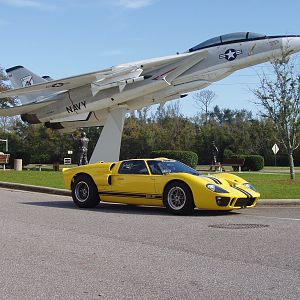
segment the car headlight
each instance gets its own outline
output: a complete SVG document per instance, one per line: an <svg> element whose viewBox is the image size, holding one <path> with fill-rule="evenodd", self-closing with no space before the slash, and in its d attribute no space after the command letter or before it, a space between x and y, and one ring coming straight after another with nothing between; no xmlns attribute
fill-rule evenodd
<svg viewBox="0 0 300 300"><path fill-rule="evenodd" d="M252 190L256 192L257 191L256 188L249 183L244 183L243 185Z"/></svg>
<svg viewBox="0 0 300 300"><path fill-rule="evenodd" d="M216 193L229 193L229 192L222 188L214 184L207 184L206 187L212 191Z"/></svg>

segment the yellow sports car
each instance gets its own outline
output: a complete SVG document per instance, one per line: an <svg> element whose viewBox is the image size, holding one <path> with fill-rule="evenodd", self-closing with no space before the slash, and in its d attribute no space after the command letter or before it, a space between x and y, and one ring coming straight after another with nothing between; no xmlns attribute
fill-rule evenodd
<svg viewBox="0 0 300 300"><path fill-rule="evenodd" d="M178 214L187 214L192 212L195 208L213 210L231 210L255 206L260 196L253 186L243 179L235 175L227 173L217 173L212 176L206 176L201 174L194 169L178 161L164 158L158 158L154 159L136 159L120 161L115 163L106 163L102 162L68 169L64 169L64 179L67 188L71 190L74 203L79 207L84 208L89 208L97 206L100 201L107 202L122 203L138 205L159 206L165 206L171 213Z"/></svg>

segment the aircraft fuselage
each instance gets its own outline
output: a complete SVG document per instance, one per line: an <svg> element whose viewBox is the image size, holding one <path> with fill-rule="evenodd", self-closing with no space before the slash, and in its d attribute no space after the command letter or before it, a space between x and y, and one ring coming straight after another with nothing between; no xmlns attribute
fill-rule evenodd
<svg viewBox="0 0 300 300"><path fill-rule="evenodd" d="M282 55L283 49L288 49L293 53L300 51L300 36L256 36L250 37L251 33L245 33L245 39L235 39L227 35L221 36L204 42L184 53L171 56L144 60L116 66L116 68L124 68L132 66L142 69L144 65L154 65L145 70L136 82L132 82L121 88L118 82L107 81L107 85L104 89L100 88L95 92L90 83L52 97L54 101L45 107L39 108L22 116L23 120L46 123L46 126L58 129L73 130L78 127L98 126L105 122L108 112L121 106L126 107L129 112L152 104L163 103L169 100L180 98L183 94L204 88L228 76L238 70L269 61ZM191 66L185 70L180 61L187 61ZM194 58L196 52L200 52L199 61L189 61ZM173 72L177 72L181 67L183 71L177 76L172 76ZM173 79L170 83L167 79L168 75ZM205 59L200 54L205 53Z"/></svg>

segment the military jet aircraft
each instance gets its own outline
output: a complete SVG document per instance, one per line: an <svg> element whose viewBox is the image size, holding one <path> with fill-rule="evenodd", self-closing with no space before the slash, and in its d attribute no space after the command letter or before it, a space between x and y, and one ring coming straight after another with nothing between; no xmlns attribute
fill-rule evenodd
<svg viewBox="0 0 300 300"><path fill-rule="evenodd" d="M0 115L5 116L21 115L22 120L32 124L43 123L50 128L70 132L78 128L97 126L104 126L90 162L102 161L115 161L119 159L121 137L126 113L153 104L163 104L167 101L184 97L189 92L202 89L240 69L266 62L282 55L283 49L288 49L293 53L300 51L300 35L268 36L250 32L237 32L218 36L201 43L180 54L134 62L118 65L107 69L81 75L55 80L48 76L40 77L28 70L22 66L16 66L6 70L9 78L14 89L0 93L0 98L18 96L23 105L1 109Z"/></svg>

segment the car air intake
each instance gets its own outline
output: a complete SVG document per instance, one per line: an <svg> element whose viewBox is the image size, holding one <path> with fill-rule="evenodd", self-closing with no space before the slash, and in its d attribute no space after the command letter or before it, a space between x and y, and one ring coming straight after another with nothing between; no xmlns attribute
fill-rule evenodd
<svg viewBox="0 0 300 300"><path fill-rule="evenodd" d="M237 207L244 207L253 205L254 201L255 203L255 198L238 198L235 203L234 206Z"/></svg>
<svg viewBox="0 0 300 300"><path fill-rule="evenodd" d="M217 196L216 198L216 202L218 206L222 206L223 207L228 205L230 200L230 198L229 197L225 197Z"/></svg>

